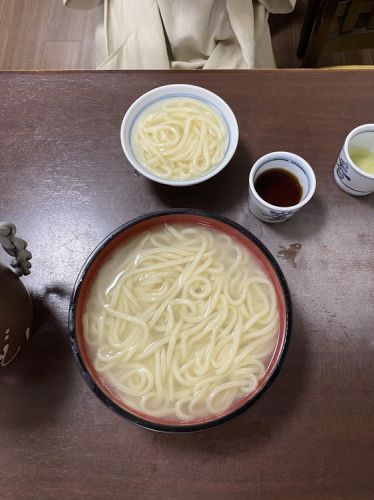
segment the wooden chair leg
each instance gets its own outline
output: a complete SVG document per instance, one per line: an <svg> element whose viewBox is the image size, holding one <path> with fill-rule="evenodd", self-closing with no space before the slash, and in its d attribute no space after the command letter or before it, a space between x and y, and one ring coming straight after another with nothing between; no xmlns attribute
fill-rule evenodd
<svg viewBox="0 0 374 500"><path fill-rule="evenodd" d="M374 30L374 7L373 10L372 10L368 24L368 30Z"/></svg>
<svg viewBox="0 0 374 500"><path fill-rule="evenodd" d="M317 16L319 7L321 3L321 0L309 0L302 27L301 31L298 45L297 50L297 57L301 59L304 58L310 39Z"/></svg>
<svg viewBox="0 0 374 500"><path fill-rule="evenodd" d="M302 65L302 67L315 67L323 48L323 46L328 35L331 24L339 2L339 0L322 0L319 6L318 11L312 31L312 32Z"/></svg>

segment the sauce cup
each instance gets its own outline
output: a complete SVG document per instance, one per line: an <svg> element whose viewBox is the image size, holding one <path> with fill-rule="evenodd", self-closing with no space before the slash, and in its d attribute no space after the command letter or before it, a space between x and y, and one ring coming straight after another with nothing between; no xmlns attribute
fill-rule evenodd
<svg viewBox="0 0 374 500"><path fill-rule="evenodd" d="M285 221L297 212L301 208L309 202L315 192L316 184L316 180L314 172L311 166L302 158L294 153L280 151L270 153L263 156L257 160L250 171L249 180L249 206L250 210L259 220L270 223L277 223ZM301 199L296 205L288 206L277 206L267 202L259 195L255 187L256 181L261 174L272 169L279 169L284 170L297 178L301 186L302 190Z"/></svg>

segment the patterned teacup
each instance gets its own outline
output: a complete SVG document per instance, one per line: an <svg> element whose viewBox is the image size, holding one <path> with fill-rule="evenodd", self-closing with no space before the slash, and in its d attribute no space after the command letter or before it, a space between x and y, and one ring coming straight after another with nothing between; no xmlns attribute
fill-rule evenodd
<svg viewBox="0 0 374 500"><path fill-rule="evenodd" d="M258 159L251 169L249 177L249 207L251 212L259 219L265 222L272 223L278 223L287 220L301 208L309 202L315 192L316 184L315 174L311 166L302 158L295 154L283 151L270 153ZM274 169L283 171L295 178L300 185L300 197L297 202L289 206L281 206L270 203L261 197L256 188L256 182L259 177L266 172ZM283 189L280 185L279 190Z"/></svg>
<svg viewBox="0 0 374 500"><path fill-rule="evenodd" d="M366 151L374 157L374 124L364 124L352 130L346 138L344 144L337 161L334 170L334 176L337 184L342 190L354 196L365 196L374 192L374 174L364 170L354 163L351 156L353 149Z"/></svg>

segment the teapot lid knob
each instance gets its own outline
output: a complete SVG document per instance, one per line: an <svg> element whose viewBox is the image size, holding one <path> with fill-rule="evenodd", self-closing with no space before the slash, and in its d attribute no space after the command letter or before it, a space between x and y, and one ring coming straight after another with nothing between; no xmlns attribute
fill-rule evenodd
<svg viewBox="0 0 374 500"><path fill-rule="evenodd" d="M27 248L27 242L20 238L16 237L16 227L14 224L7 222L0 222L0 243L3 248L9 255L13 257L11 264L18 276L26 275L30 274L31 264L30 260L32 256L31 252Z"/></svg>

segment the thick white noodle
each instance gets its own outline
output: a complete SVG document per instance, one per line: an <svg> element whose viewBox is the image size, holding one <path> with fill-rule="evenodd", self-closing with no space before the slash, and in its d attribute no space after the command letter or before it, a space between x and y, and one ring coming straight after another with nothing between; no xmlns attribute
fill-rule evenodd
<svg viewBox="0 0 374 500"><path fill-rule="evenodd" d="M160 177L175 180L184 180L196 178L206 173L219 163L223 157L228 143L228 134L226 126L220 115L212 107L197 99L189 98L169 98L152 106L143 113L136 122L131 140L134 152L139 161L149 170Z"/></svg>
<svg viewBox="0 0 374 500"><path fill-rule="evenodd" d="M256 389L274 350L279 328L279 318L274 287L259 263L240 243L210 228L181 224L169 225L165 224L157 227L120 248L100 270L89 292L82 319L84 338L95 369L106 382L129 407L152 416L179 419L185 421L224 412L233 402Z"/></svg>

